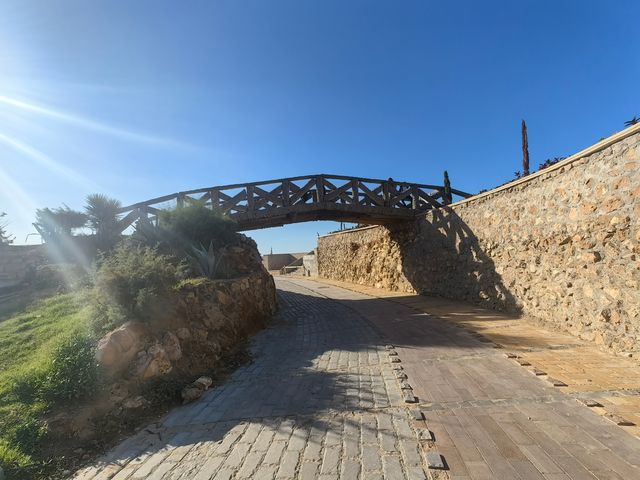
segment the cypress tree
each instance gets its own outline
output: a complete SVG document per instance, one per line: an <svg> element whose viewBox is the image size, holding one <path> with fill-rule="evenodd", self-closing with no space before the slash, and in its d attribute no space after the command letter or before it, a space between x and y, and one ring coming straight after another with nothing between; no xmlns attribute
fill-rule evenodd
<svg viewBox="0 0 640 480"><path fill-rule="evenodd" d="M448 173L445 169L444 174L444 182L443 203L446 205L452 203L452 197L451 186L448 174Z"/></svg>
<svg viewBox="0 0 640 480"><path fill-rule="evenodd" d="M522 144L523 160L522 158L523 167L523 176L527 176L530 172L529 167L529 160L528 141L527 128L525 122L523 118L521 125Z"/></svg>

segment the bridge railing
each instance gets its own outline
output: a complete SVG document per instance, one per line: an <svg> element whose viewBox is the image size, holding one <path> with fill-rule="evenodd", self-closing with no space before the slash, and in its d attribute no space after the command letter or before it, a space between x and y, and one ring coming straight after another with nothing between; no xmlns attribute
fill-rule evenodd
<svg viewBox="0 0 640 480"><path fill-rule="evenodd" d="M218 210L231 218L240 218L248 220L257 215L263 216L270 213L283 214L304 205L317 205L319 209L328 204L348 206L352 211L377 209L384 211L401 209L406 210L424 211L451 203L454 196L468 198L470 194L454 189L447 193L444 186L399 182L392 179L384 180L321 174L248 183L218 186L175 193L131 205L120 209L121 214L120 227L122 232L138 221L146 221L154 223L160 210L187 204L201 204Z"/></svg>

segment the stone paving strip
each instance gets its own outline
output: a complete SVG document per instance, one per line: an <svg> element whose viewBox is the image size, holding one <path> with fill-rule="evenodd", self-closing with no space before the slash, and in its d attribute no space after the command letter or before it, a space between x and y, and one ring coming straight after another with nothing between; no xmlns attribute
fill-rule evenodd
<svg viewBox="0 0 640 480"><path fill-rule="evenodd" d="M446 320L494 343L535 375L546 381L555 381L564 392L583 399L594 397L600 405L592 410L606 418L622 419L624 430L640 438L640 359L604 352L597 347L567 334L544 328L534 322L463 303L400 292L394 292L341 282L319 279L324 283L328 283L379 298L385 298Z"/></svg>
<svg viewBox="0 0 640 480"><path fill-rule="evenodd" d="M417 435L420 427L407 410L392 359L379 333L366 319L351 308L295 283L278 280L282 308L273 325L252 340L253 363L237 369L228 382L209 391L197 402L175 409L158 422L145 428L119 445L96 462L77 473L75 478L84 480L177 479L199 480L214 479L426 479L428 475L422 445L429 443Z"/></svg>
<svg viewBox="0 0 640 480"><path fill-rule="evenodd" d="M634 422L639 411L640 369L635 360L604 353L568 335L546 330L529 322L464 304L334 282L323 282L331 288L321 289L322 293L354 310L371 321L386 341L394 345L407 380L413 388L423 420L412 420L413 424L423 422L433 436L438 454L443 458L450 479L561 479L572 478L640 479L640 442ZM313 290L315 282L295 280ZM427 461L434 460L431 451L427 450Z"/></svg>

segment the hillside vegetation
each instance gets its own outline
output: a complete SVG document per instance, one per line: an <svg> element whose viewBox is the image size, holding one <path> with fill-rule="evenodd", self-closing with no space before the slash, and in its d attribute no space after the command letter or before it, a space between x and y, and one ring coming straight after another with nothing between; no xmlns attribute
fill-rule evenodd
<svg viewBox="0 0 640 480"><path fill-rule="evenodd" d="M0 325L0 462L10 478L29 478L37 474L44 466L39 457L47 431L46 424L41 422L42 416L57 404L71 399L75 400L87 394L92 388L96 378L92 352L87 350L88 312L82 301L83 293L59 295L37 302L21 313L6 318Z"/></svg>

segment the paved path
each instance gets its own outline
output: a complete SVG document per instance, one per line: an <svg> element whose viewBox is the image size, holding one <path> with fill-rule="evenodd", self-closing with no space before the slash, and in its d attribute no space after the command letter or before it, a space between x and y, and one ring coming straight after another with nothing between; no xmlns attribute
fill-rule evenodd
<svg viewBox="0 0 640 480"><path fill-rule="evenodd" d="M275 324L253 339L254 363L236 371L230 382L207 393L201 400L171 412L158 424L125 441L95 465L78 473L78 479L213 479L242 478L397 479L452 478L525 479L640 478L640 441L548 382L544 382L504 356L503 351L447 321L418 312L409 306L332 286L304 280L277 279L283 306ZM443 456L449 471L427 469L426 459L437 460L435 452ZM417 397L418 404L405 404L403 397Z"/></svg>

